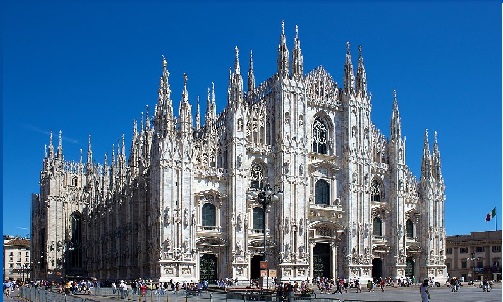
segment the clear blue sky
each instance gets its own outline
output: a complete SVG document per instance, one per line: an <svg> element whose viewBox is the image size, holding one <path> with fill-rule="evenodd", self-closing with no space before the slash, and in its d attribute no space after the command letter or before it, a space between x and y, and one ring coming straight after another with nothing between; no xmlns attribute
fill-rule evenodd
<svg viewBox="0 0 503 302"><path fill-rule="evenodd" d="M358 45L362 44L369 89L372 93L372 121L388 137L392 105L392 91L396 88L402 122L402 133L407 137L406 162L419 179L424 130L428 128L433 142L433 132L437 130L446 187L445 218L447 234L451 235L496 229L494 221L487 223L483 220L488 212L497 207L498 229L501 229L502 197L501 46L501 4L497 2L387 2L333 3L323 1L312 4L301 1L269 3L265 0L241 5L228 2L191 2L187 4L165 4L161 1L112 1L104 3L79 1L51 2L41 4L9 1L2 6L3 53L3 234L24 235L29 234L31 193L39 193L38 180L44 154L44 145L49 143L49 130L53 130L56 144L58 131L63 130L64 159L79 161L79 148L86 152L88 135L92 136L93 157L100 163L124 133L129 149L134 119L139 119L147 104L151 114L156 103L162 55L167 58L173 99L177 113L183 84L183 72L188 74L189 99L195 112L196 97L200 96L203 115L205 111L206 89L215 81L217 113L225 107L229 68L234 64L234 46L240 47L241 67L245 74L248 69L248 51L253 50L257 85L276 71L277 48L283 19L289 50L292 50L295 28L298 24L306 72L322 64L341 86L347 40L352 44L353 64L357 65Z"/></svg>

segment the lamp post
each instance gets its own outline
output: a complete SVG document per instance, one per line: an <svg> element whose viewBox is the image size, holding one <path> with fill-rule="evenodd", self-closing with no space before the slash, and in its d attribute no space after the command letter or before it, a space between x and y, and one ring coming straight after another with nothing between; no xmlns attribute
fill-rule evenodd
<svg viewBox="0 0 503 302"><path fill-rule="evenodd" d="M25 273L26 271L26 276L28 279L28 272L30 268L28 263L26 263L22 265L22 274L23 274L22 279L23 285L25 282Z"/></svg>
<svg viewBox="0 0 503 302"><path fill-rule="evenodd" d="M475 258L475 254L473 251L470 258L466 258L469 260L472 260L472 281L476 280L475 279L475 260L477 260L480 258L476 257Z"/></svg>
<svg viewBox="0 0 503 302"><path fill-rule="evenodd" d="M278 201L282 197L283 193L281 190L275 193L272 190L270 185L266 184L264 188L251 188L247 196L249 201L255 200L262 206L263 212L263 236L264 252L263 261L266 265L267 276L266 283L266 287L268 290L269 271L269 267L267 257L267 240L266 227L267 207L274 202Z"/></svg>

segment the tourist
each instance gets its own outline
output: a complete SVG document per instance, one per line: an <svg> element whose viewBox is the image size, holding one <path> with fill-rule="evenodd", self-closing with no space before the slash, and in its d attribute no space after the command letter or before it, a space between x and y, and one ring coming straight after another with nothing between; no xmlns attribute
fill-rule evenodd
<svg viewBox="0 0 503 302"><path fill-rule="evenodd" d="M429 280L427 279L426 278L420 287L420 293L422 301L423 302L429 302L430 296L429 291L428 287L429 289L428 283L429 285Z"/></svg>
<svg viewBox="0 0 503 302"><path fill-rule="evenodd" d="M359 279L356 279L354 285L355 283L356 291L357 293L361 293L362 292L361 289L361 284Z"/></svg>

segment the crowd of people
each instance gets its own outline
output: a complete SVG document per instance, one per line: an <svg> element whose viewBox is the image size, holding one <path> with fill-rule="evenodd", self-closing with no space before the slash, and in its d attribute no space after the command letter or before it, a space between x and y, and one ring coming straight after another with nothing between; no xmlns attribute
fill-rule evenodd
<svg viewBox="0 0 503 302"><path fill-rule="evenodd" d="M60 282L52 282L41 280L24 283L19 281L4 280L4 296L11 296L13 291L23 286L42 288L64 294L93 294L95 288L104 287L111 289L113 295L118 295L121 299L129 298L131 294L144 296L148 293L154 295L164 295L170 292L177 294L181 291L185 294L199 295L203 291L208 290L209 284L207 280L195 282L176 282L172 280L168 282L155 282L147 279L104 281L100 282L94 279L68 280ZM351 291L361 294L363 283L358 279L316 277L312 282L306 281L279 282L275 277L270 284L275 290L277 301L291 301L295 295L310 295L316 287L321 294L341 294ZM373 292L377 289L384 292L387 287L407 287L415 285L415 278L399 278L395 279L389 278L377 278L367 281L366 288L368 292ZM433 277L425 280L419 285L420 294L423 301L428 301L431 287L438 286L438 282L434 282ZM238 279L225 278L211 281L219 288L226 290L238 284ZM453 277L448 280L446 284L453 292L457 292L463 286L460 279ZM492 282L487 280L481 280L479 284L467 283L479 287L485 292L489 292L492 288ZM246 289L262 289L257 280L251 280Z"/></svg>

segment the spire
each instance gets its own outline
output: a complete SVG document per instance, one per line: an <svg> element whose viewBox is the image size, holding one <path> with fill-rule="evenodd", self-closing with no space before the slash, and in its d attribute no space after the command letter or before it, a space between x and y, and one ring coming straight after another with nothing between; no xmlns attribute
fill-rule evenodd
<svg viewBox="0 0 503 302"><path fill-rule="evenodd" d="M235 47L235 61L234 66L235 70L235 74L240 74L240 70L239 57L239 49L236 45Z"/></svg>
<svg viewBox="0 0 503 302"><path fill-rule="evenodd" d="M160 81L158 93L158 102L156 106L155 111L154 129L164 137L167 135L167 132L173 130L173 121L174 119L172 102L170 96L171 92L168 80L169 74L167 67L167 62L164 56L162 56L162 66L163 70L162 75Z"/></svg>
<svg viewBox="0 0 503 302"><path fill-rule="evenodd" d="M53 158L54 157L54 153L53 138L53 134L51 129L50 131L50 140L49 145L48 149L49 147L49 152L48 156L49 158Z"/></svg>
<svg viewBox="0 0 503 302"><path fill-rule="evenodd" d="M393 106L392 110L391 127L390 125L391 131L391 141L395 141L401 138L401 122L398 108L398 104L397 99L396 90L393 90Z"/></svg>
<svg viewBox="0 0 503 302"><path fill-rule="evenodd" d="M298 27L296 24L295 30L295 34L294 47L292 57L292 72L293 76L302 76L303 72L303 58L300 46L300 40L298 34Z"/></svg>
<svg viewBox="0 0 503 302"><path fill-rule="evenodd" d="M108 155L106 152L104 155L104 172L106 175L107 170L106 172L106 168L108 167Z"/></svg>
<svg viewBox="0 0 503 302"><path fill-rule="evenodd" d="M189 133L192 127L192 121L191 110L190 105L188 101L188 94L187 85L188 77L186 73L184 73L184 86L182 94L182 99L180 105L180 114L179 112L180 120L180 128L183 134L184 133Z"/></svg>
<svg viewBox="0 0 503 302"><path fill-rule="evenodd" d="M248 75L248 83L247 87L249 94L255 87L255 80L253 66L253 57L252 50L250 50L250 61Z"/></svg>
<svg viewBox="0 0 503 302"><path fill-rule="evenodd" d="M90 164L92 163L92 158L91 141L91 135L89 135L88 138L88 142L87 159L87 163Z"/></svg>
<svg viewBox="0 0 503 302"><path fill-rule="evenodd" d="M58 142L57 157L61 159L62 159L63 155L62 138L62 132L61 130L59 131Z"/></svg>
<svg viewBox="0 0 503 302"><path fill-rule="evenodd" d="M133 121L133 142L134 142L138 134L137 129L138 125L137 127L137 121L135 118Z"/></svg>
<svg viewBox="0 0 503 302"><path fill-rule="evenodd" d="M187 85L188 77L186 73L184 73L184 84L182 96L182 101L186 103L188 103L188 94Z"/></svg>
<svg viewBox="0 0 503 302"><path fill-rule="evenodd" d="M205 121L206 125L208 125L210 124L212 119L211 118L210 111L211 113L211 102L210 93L210 89L208 86L207 91L207 104L206 108Z"/></svg>
<svg viewBox="0 0 503 302"><path fill-rule="evenodd" d="M150 123L149 108L147 104L146 106L146 115L145 126L147 131L150 130Z"/></svg>
<svg viewBox="0 0 503 302"><path fill-rule="evenodd" d="M239 56L239 50L237 46L235 48L235 62L234 67L235 69L233 73L230 73L228 93L228 103L232 106L230 107L236 108L238 104L242 102L243 96L243 81L242 77L240 73Z"/></svg>
<svg viewBox="0 0 503 302"><path fill-rule="evenodd" d="M216 106L215 89L214 82L212 82L211 100L212 104L212 108L214 117L216 117Z"/></svg>
<svg viewBox="0 0 503 302"><path fill-rule="evenodd" d="M197 96L197 101L196 118L196 130L199 130L200 128L200 107L199 96Z"/></svg>
<svg viewBox="0 0 503 302"><path fill-rule="evenodd" d="M425 177L423 178L429 179L431 175L431 157L429 148L428 135L428 129L425 130L424 138L423 157L422 156L421 174L422 174L421 178Z"/></svg>
<svg viewBox="0 0 503 302"><path fill-rule="evenodd" d="M144 124L143 120L144 122L143 112L141 112L141 117L140 121L141 123L140 132L143 132L144 130Z"/></svg>
<svg viewBox="0 0 503 302"><path fill-rule="evenodd" d="M289 71L289 54L286 43L286 40L284 28L284 21L282 21L282 32L280 38L280 42L278 48L278 56L277 60L278 68L278 74L282 77L288 77Z"/></svg>
<svg viewBox="0 0 503 302"><path fill-rule="evenodd" d="M356 83L356 93L360 95L361 97L366 98L367 96L367 83L366 74L362 53L362 48L360 44L358 48L359 52L359 57L357 70Z"/></svg>
<svg viewBox="0 0 503 302"><path fill-rule="evenodd" d="M433 148L432 163L433 167L432 168L434 176L437 179L442 179L441 166L441 159L439 150L438 145L437 137L437 133L435 130L434 135L434 143Z"/></svg>
<svg viewBox="0 0 503 302"><path fill-rule="evenodd" d="M346 53L346 59L344 67L344 90L346 94L350 94L353 93L354 89L354 78L353 67L351 59L350 48L350 44L351 43L347 42L346 47L347 52Z"/></svg>
<svg viewBox="0 0 503 302"><path fill-rule="evenodd" d="M115 154L115 144L112 144L112 160L111 165L114 166L115 166L116 161Z"/></svg>
<svg viewBox="0 0 503 302"><path fill-rule="evenodd" d="M121 154L123 157L124 160L126 155L125 148L125 136L126 135L122 134L122 139Z"/></svg>

